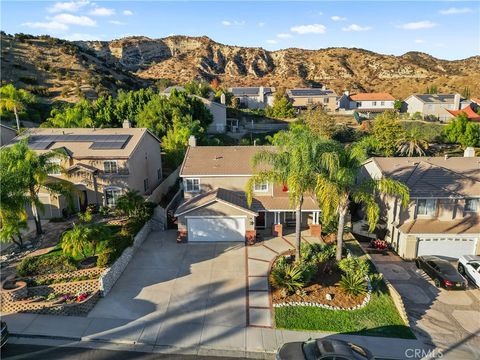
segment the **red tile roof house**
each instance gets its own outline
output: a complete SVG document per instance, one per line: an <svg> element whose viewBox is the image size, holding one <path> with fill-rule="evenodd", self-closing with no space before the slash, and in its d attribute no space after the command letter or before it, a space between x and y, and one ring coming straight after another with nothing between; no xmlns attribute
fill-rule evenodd
<svg viewBox="0 0 480 360"><path fill-rule="evenodd" d="M251 160L254 155L263 148L273 148L257 146L196 146L194 140L188 148L180 171L184 192L184 201L177 209L175 215L178 219L179 242L188 239L189 242L240 241L254 242L257 232L261 232L281 236L288 226L294 228L295 220L295 213L289 201L288 191L285 187L268 183L256 184L254 188L254 196L252 206L248 206L244 190L248 180L253 174ZM310 227L312 235L316 236L320 234L319 216L320 210L315 200L310 196L305 196L302 213L302 228Z"/></svg>
<svg viewBox="0 0 480 360"><path fill-rule="evenodd" d="M373 113L373 114L383 112L387 110L393 110L395 98L388 93L363 93L351 94L347 91L339 98L339 108L346 110L353 110L364 113L368 114Z"/></svg>

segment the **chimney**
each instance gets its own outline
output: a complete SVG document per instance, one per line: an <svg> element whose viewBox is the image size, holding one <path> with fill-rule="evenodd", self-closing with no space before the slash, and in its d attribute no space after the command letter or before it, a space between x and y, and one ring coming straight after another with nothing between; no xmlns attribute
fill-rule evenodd
<svg viewBox="0 0 480 360"><path fill-rule="evenodd" d="M226 97L224 93L222 93L220 97L220 103L224 105L226 104Z"/></svg>
<svg viewBox="0 0 480 360"><path fill-rule="evenodd" d="M345 92L344 90L344 95L348 97L349 97L349 93L350 94L348 90L346 90Z"/></svg>
<svg viewBox="0 0 480 360"><path fill-rule="evenodd" d="M131 122L128 120L124 120L122 124L122 128L131 128Z"/></svg>
<svg viewBox="0 0 480 360"><path fill-rule="evenodd" d="M456 93L454 96L454 110L460 110L460 94Z"/></svg>
<svg viewBox="0 0 480 360"><path fill-rule="evenodd" d="M194 135L190 135L189 139L188 140L188 145L191 147L196 147L196 142L197 142L195 137Z"/></svg>
<svg viewBox="0 0 480 360"><path fill-rule="evenodd" d="M259 91L258 95L260 99L260 102L263 102L264 100L264 87L262 86L259 87Z"/></svg>
<svg viewBox="0 0 480 360"><path fill-rule="evenodd" d="M467 147L464 151L464 157L475 157L475 149L472 147Z"/></svg>

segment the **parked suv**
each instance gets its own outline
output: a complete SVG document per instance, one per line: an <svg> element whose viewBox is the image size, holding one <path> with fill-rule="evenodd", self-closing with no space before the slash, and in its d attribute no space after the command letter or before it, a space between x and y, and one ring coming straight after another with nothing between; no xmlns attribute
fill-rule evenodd
<svg viewBox="0 0 480 360"><path fill-rule="evenodd" d="M458 266L458 270L464 277L468 278L478 287L480 287L480 256L476 255L465 255L459 258Z"/></svg>

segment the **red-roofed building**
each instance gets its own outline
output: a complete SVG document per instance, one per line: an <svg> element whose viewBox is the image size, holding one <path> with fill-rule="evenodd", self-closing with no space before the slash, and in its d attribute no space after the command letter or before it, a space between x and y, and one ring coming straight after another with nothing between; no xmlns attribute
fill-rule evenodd
<svg viewBox="0 0 480 360"><path fill-rule="evenodd" d="M472 121L480 121L480 115L475 112L472 107L472 104L469 104L469 105L459 110L452 110L446 109L449 113L455 117L463 113L467 115L468 119Z"/></svg>
<svg viewBox="0 0 480 360"><path fill-rule="evenodd" d="M345 92L339 101L339 108L347 110L355 110L355 111L368 113L373 112L382 112L386 110L393 110L395 98L391 94L387 93L359 93L350 95L349 92Z"/></svg>

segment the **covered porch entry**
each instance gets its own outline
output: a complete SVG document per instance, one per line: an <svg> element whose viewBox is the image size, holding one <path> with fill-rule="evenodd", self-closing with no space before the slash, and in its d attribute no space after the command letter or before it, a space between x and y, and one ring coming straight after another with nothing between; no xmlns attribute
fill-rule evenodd
<svg viewBox="0 0 480 360"><path fill-rule="evenodd" d="M257 210L258 215L255 219L255 230L266 235L279 236L287 235L295 232L296 220L296 212L289 209L287 210ZM309 230L311 236L321 236L320 210L312 210L302 210L301 215L301 230Z"/></svg>

